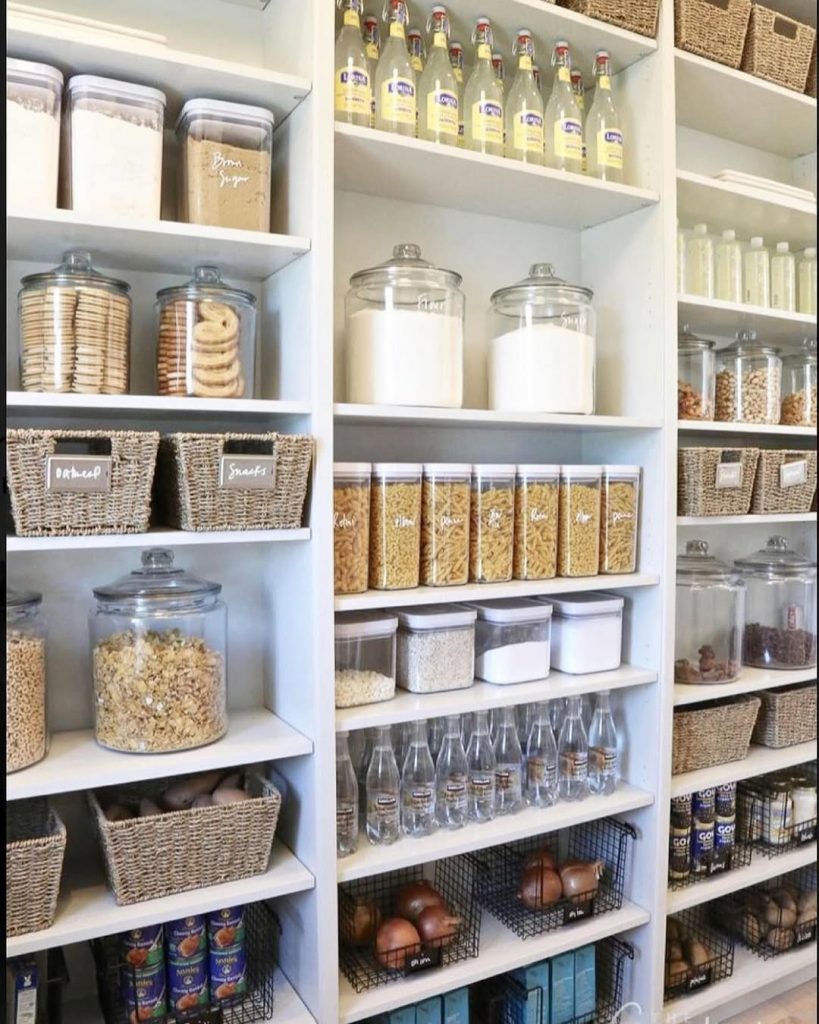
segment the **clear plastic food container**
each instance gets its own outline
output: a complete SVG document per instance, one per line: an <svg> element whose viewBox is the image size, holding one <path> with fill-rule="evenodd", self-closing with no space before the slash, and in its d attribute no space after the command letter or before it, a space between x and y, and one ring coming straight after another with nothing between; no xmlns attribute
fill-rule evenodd
<svg viewBox="0 0 819 1024"><path fill-rule="evenodd" d="M599 570L601 493L601 486L603 467L599 466L561 466L560 479L559 535L558 550L558 575L564 577L581 577L597 575Z"/></svg>
<svg viewBox="0 0 819 1024"><path fill-rule="evenodd" d="M715 346L713 342L701 339L690 333L686 324L678 340L678 420L712 421L714 417L716 361Z"/></svg>
<svg viewBox="0 0 819 1024"><path fill-rule="evenodd" d="M334 550L334 593L339 594L351 594L365 592L368 587L369 558L370 486L372 468L369 463L336 463L334 467L334 499L333 522Z"/></svg>
<svg viewBox="0 0 819 1024"><path fill-rule="evenodd" d="M419 585L420 563L422 486L422 466L418 464L398 464L373 464L371 499L369 567L370 586L375 589L388 590L413 588Z"/></svg>
<svg viewBox="0 0 819 1024"><path fill-rule="evenodd" d="M512 580L514 552L514 512L516 467L512 465L475 465L472 472L470 522L470 581L475 582L503 582Z"/></svg>
<svg viewBox="0 0 819 1024"><path fill-rule="evenodd" d="M60 140L60 122L63 82L63 73L51 66L7 57L7 117L6 128L7 206L10 211L55 209L57 205Z"/></svg>
<svg viewBox="0 0 819 1024"><path fill-rule="evenodd" d="M42 595L38 593L17 591L6 587L6 758L7 774L20 770L38 762L44 758L48 747L46 692L46 663L45 650L47 631L45 621L41 611Z"/></svg>
<svg viewBox="0 0 819 1024"><path fill-rule="evenodd" d="M429 586L463 585L468 582L469 566L470 493L472 468L470 464L426 464L423 468L421 561L421 584Z"/></svg>
<svg viewBox="0 0 819 1024"><path fill-rule="evenodd" d="M628 574L636 571L640 512L640 488L641 468L637 466L603 466L600 521L601 525L599 570L601 574Z"/></svg>
<svg viewBox="0 0 819 1024"><path fill-rule="evenodd" d="M337 613L335 620L335 707L344 708L389 700L394 696L396 680L396 633L398 625L398 617L381 612L361 612Z"/></svg>
<svg viewBox="0 0 819 1024"><path fill-rule="evenodd" d="M517 580L534 580L555 578L557 571L559 485L560 466L555 465L519 465L516 471L514 525L514 552L513 575Z"/></svg>
<svg viewBox="0 0 819 1024"><path fill-rule="evenodd" d="M755 331L741 332L736 343L718 352L715 394L715 420L722 422L741 422L767 424L778 424L780 419L780 409L782 365L778 350L757 342Z"/></svg>
<svg viewBox="0 0 819 1024"><path fill-rule="evenodd" d="M800 352L786 357L783 361L783 373L781 415L781 424L790 425L817 426L817 351L815 339L805 339Z"/></svg>
<svg viewBox="0 0 819 1024"><path fill-rule="evenodd" d="M157 294L156 308L158 319L157 355L157 388L160 395L212 398L252 398L254 391L254 367L256 328L256 298L252 293L229 287L222 279L217 267L201 265L194 268L194 277L186 284L160 290Z"/></svg>
<svg viewBox="0 0 819 1024"><path fill-rule="evenodd" d="M549 675L550 666L551 625L552 608L538 600L507 598L469 604L477 613L475 644L475 674L477 678L493 684L504 685L544 679Z"/></svg>
<svg viewBox="0 0 819 1024"><path fill-rule="evenodd" d="M214 742L224 736L228 726L226 676L227 642L227 610L220 598L221 584L202 579L174 566L174 556L171 550L156 548L142 552L142 567L94 591L98 606L90 615L96 738L101 745L114 750L141 753L160 753L190 749Z"/></svg>
<svg viewBox="0 0 819 1024"><path fill-rule="evenodd" d="M94 271L90 252L72 251L64 254L62 264L53 270L23 277L18 295L21 386L25 391L94 394L126 394L129 387L130 337L132 307L129 284Z"/></svg>
<svg viewBox="0 0 819 1024"><path fill-rule="evenodd" d="M551 668L570 674L583 674L615 670L621 663L624 598L605 593L582 593L539 599L552 608L552 635Z"/></svg>
<svg viewBox="0 0 819 1024"><path fill-rule="evenodd" d="M209 99L192 99L185 103L177 121L176 132L182 151L182 166L180 200L180 220L189 223L266 232L270 232L272 142L275 119L271 112L263 108Z"/></svg>
<svg viewBox="0 0 819 1024"><path fill-rule="evenodd" d="M163 124L166 99L165 94L156 89L126 82L88 75L77 75L69 80L67 88L67 120L64 142L68 149L63 165L66 207L83 215L155 222L160 217L163 145Z"/></svg>
<svg viewBox="0 0 819 1024"><path fill-rule="evenodd" d="M466 688L472 685L474 677L475 641L475 622L477 613L473 607L446 606L419 606L398 613L399 625L397 640L397 681L399 686L413 693L428 693Z"/></svg>

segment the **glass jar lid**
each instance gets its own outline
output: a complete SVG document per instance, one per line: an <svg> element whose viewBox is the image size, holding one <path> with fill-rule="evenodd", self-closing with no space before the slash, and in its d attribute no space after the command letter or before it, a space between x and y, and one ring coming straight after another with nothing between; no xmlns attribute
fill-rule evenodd
<svg viewBox="0 0 819 1024"><path fill-rule="evenodd" d="M129 295L130 285L125 282L106 276L93 269L91 253L83 250L71 250L63 254L63 262L51 271L41 272L23 277L21 281L21 291L34 287L44 287L61 286L72 287L83 286L110 291L120 295Z"/></svg>
<svg viewBox="0 0 819 1024"><path fill-rule="evenodd" d="M202 264L194 267L194 277L183 285L168 287L157 292L157 301L162 302L178 300L200 301L204 299L226 302L243 303L253 308L256 306L256 298L252 293L229 287L223 280L218 267Z"/></svg>
<svg viewBox="0 0 819 1024"><path fill-rule="evenodd" d="M811 365L816 366L817 362L817 343L815 338L805 338L802 343L798 352L790 354L783 359L783 363L792 366L804 366Z"/></svg>
<svg viewBox="0 0 819 1024"><path fill-rule="evenodd" d="M735 562L736 567L744 574L773 578L784 576L816 575L816 563L790 548L786 539L781 536L771 536L765 547Z"/></svg>
<svg viewBox="0 0 819 1024"><path fill-rule="evenodd" d="M681 332L678 336L678 350L681 352L687 352L713 350L715 347L715 343L697 336L690 331L688 324L684 324Z"/></svg>
<svg viewBox="0 0 819 1024"><path fill-rule="evenodd" d="M19 591L7 586L6 589L6 600L7 608L17 611L21 611L38 606L42 603L42 593L31 591Z"/></svg>
<svg viewBox="0 0 819 1024"><path fill-rule="evenodd" d="M722 350L721 354L725 354L745 356L763 355L767 357L779 355L780 350L759 341L756 330L742 330L737 332L736 341Z"/></svg>
<svg viewBox="0 0 819 1024"><path fill-rule="evenodd" d="M492 306L515 304L520 305L549 305L563 301L575 304L587 305L593 299L593 290L580 286L572 285L556 276L553 265L549 263L537 263L530 267L529 276L513 285L504 287L494 292L491 297Z"/></svg>
<svg viewBox="0 0 819 1024"><path fill-rule="evenodd" d="M107 585L94 589L93 593L99 602L138 607L153 604L172 605L177 609L183 606L193 607L214 603L222 588L221 584L205 580L174 566L174 554L170 549L155 548L142 551L141 567Z"/></svg>
<svg viewBox="0 0 819 1024"><path fill-rule="evenodd" d="M728 565L709 553L709 546L706 541L699 539L687 541L685 553L677 556L677 570L678 580L681 576L689 583L699 578L714 582L720 581L725 582L740 583L737 572Z"/></svg>
<svg viewBox="0 0 819 1024"><path fill-rule="evenodd" d="M421 249L419 245L411 243L402 243L394 246L392 258L374 267L360 270L351 276L349 285L382 288L409 288L434 286L455 289L459 288L463 279L461 275L454 271L436 267L421 257Z"/></svg>

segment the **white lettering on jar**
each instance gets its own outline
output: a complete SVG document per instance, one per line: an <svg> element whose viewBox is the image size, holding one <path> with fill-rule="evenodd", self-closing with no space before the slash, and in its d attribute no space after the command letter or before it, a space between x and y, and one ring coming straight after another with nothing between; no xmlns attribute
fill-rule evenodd
<svg viewBox="0 0 819 1024"><path fill-rule="evenodd" d="M349 529L355 527L358 520L356 515L348 515L341 512L334 512L334 517L333 521L335 529Z"/></svg>
<svg viewBox="0 0 819 1024"><path fill-rule="evenodd" d="M415 527L415 518L399 515L394 518L393 523L396 528L400 528Z"/></svg>
<svg viewBox="0 0 819 1024"><path fill-rule="evenodd" d="M248 175L226 173L226 169L241 169L243 166L243 161L226 157L219 151L213 154L212 165L212 170L217 171L219 176L219 188L231 187L235 189L246 182L250 181L250 176Z"/></svg>

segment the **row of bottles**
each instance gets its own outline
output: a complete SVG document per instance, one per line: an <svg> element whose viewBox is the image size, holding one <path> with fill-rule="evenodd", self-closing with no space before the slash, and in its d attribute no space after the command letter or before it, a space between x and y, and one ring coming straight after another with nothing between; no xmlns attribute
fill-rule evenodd
<svg viewBox="0 0 819 1024"><path fill-rule="evenodd" d="M816 316L817 308L817 251L815 247L806 248L797 262L787 241L778 242L772 254L759 236L752 237L746 246L739 241L735 230L726 229L717 240L709 233L707 224L701 223L690 232L678 228L678 289L680 293Z"/></svg>
<svg viewBox="0 0 819 1024"><path fill-rule="evenodd" d="M431 44L427 56L420 31L407 32L408 8L406 0L387 0L383 15L388 31L382 48L377 20L369 14L361 21L364 0L336 0L344 15L336 47L335 90L336 120L452 146L460 145L471 151L581 173L616 182L623 181L624 148L622 126L612 92L611 63L607 50L597 51L594 68L596 86L593 104L586 114L582 74L572 70L569 45L559 40L553 50L554 84L544 104L541 75L536 67L534 41L530 30L519 29L513 49L518 71L505 93L503 58L493 51L493 33L489 17L478 18L473 34L476 63L465 81L463 46L449 43L449 19L445 5L434 5L427 24Z"/></svg>
<svg viewBox="0 0 819 1024"><path fill-rule="evenodd" d="M608 691L598 693L590 723L583 722L589 700L579 697L485 711L407 723L392 730L387 726L354 734L356 742L352 756L347 732L336 734L337 852L342 857L356 851L360 821L370 843L377 845L392 844L402 836L425 836L438 829L458 829L470 822L485 822L520 810L525 806L548 807L560 800L577 802L590 794L609 795L616 789L618 766L618 736L611 710Z"/></svg>

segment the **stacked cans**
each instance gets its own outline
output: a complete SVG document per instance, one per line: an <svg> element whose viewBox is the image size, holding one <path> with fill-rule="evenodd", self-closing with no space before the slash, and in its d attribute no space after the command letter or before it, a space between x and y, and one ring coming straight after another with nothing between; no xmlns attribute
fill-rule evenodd
<svg viewBox="0 0 819 1024"><path fill-rule="evenodd" d="M732 782L715 788L711 788L673 799L671 805L669 865L669 880L679 882L693 877L704 877L730 868L735 846L736 830L736 783Z"/></svg>
<svg viewBox="0 0 819 1024"><path fill-rule="evenodd" d="M159 924L132 930L120 936L121 967L120 978L122 997L127 1008L129 1020L147 1021L164 1020L167 1013L167 997L163 925Z"/></svg>
<svg viewBox="0 0 819 1024"><path fill-rule="evenodd" d="M171 1010L180 1019L195 1015L209 1006L209 990L208 957L205 918L201 915L193 915L168 923L165 927L167 955L167 971L168 993Z"/></svg>
<svg viewBox="0 0 819 1024"><path fill-rule="evenodd" d="M248 986L247 969L245 916L243 907L231 907L209 914L207 922L209 959L210 990L212 1002L217 1005L229 1005L240 1000L246 995Z"/></svg>

